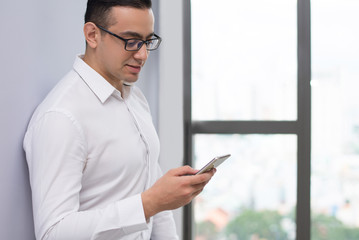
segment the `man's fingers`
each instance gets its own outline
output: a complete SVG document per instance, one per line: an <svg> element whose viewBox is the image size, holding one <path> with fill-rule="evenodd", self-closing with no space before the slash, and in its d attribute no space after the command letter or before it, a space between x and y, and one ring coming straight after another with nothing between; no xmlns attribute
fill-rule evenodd
<svg viewBox="0 0 359 240"><path fill-rule="evenodd" d="M192 194L192 199L196 197L198 195L203 191L203 188L200 189L196 191Z"/></svg>
<svg viewBox="0 0 359 240"><path fill-rule="evenodd" d="M178 167L180 168L173 169L173 173L176 177L177 176L193 175L198 171L194 169L187 165L186 166Z"/></svg>
<svg viewBox="0 0 359 240"><path fill-rule="evenodd" d="M209 171L204 173L192 176L191 177L191 184L194 185L201 184L207 182L212 178L216 171L216 169L213 169Z"/></svg>

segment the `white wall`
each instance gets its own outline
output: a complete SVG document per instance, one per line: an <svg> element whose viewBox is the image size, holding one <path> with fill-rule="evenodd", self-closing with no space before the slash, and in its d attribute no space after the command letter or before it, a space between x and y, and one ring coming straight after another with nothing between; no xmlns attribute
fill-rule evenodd
<svg viewBox="0 0 359 240"><path fill-rule="evenodd" d="M183 85L183 13L182 0L160 0L160 13L159 11L160 22L159 27L161 36L164 40L161 46L160 57L160 81L159 104L159 134L161 142L161 153L160 162L164 171L173 168L183 166ZM182 224L183 208L174 211L178 234L182 237Z"/></svg>
<svg viewBox="0 0 359 240"><path fill-rule="evenodd" d="M81 1L50 1L42 0L34 1L21 0L17 1L0 1L0 79L1 83L0 94L0 107L1 111L0 122L0 164L0 190L1 194L0 215L0 239L23 240L34 240L30 190L28 179L27 167L22 148L22 139L30 116L35 107L44 97L48 91L71 67L76 53L83 51L84 43L81 32L83 21L83 15L85 7L85 0Z"/></svg>

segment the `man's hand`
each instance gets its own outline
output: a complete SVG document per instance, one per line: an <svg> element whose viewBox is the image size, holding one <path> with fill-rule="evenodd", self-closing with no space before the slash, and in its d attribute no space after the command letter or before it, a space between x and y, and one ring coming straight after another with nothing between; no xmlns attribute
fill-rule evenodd
<svg viewBox="0 0 359 240"><path fill-rule="evenodd" d="M142 193L142 201L146 219L148 219L157 213L162 211L175 209L190 203L194 197L198 195L213 176L216 170L214 169L208 172L197 175L193 175L198 171L188 166L185 166L170 170L164 175L150 188Z"/></svg>

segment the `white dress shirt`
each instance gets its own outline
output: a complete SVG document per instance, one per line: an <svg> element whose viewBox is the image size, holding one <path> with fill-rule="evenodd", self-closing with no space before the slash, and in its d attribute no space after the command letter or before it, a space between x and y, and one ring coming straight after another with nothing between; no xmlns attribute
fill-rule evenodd
<svg viewBox="0 0 359 240"><path fill-rule="evenodd" d="M159 213L146 222L140 194L152 185L162 174L158 163L159 151L159 140L153 125L147 101L137 86L124 86L122 94L109 83L78 56L71 71L58 83L36 110L29 124L24 141L24 147L29 168L36 238L54 240L96 240L143 239L164 240L177 239L172 213L168 211Z"/></svg>

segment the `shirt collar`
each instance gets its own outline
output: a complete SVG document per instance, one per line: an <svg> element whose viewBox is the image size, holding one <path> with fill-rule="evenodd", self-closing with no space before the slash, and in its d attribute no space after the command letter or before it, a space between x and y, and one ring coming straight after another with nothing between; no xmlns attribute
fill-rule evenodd
<svg viewBox="0 0 359 240"><path fill-rule="evenodd" d="M93 92L99 99L102 103L106 102L107 99L113 94L114 94L121 98L121 93L115 88L105 79L97 72L86 63L82 59L84 55L78 55L75 60L73 67L74 69Z"/></svg>

